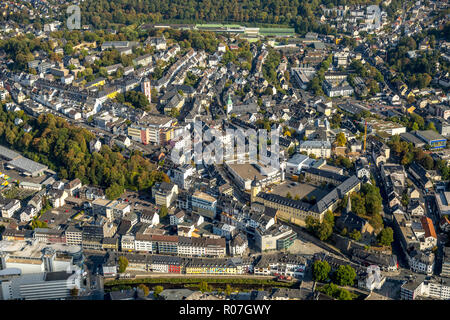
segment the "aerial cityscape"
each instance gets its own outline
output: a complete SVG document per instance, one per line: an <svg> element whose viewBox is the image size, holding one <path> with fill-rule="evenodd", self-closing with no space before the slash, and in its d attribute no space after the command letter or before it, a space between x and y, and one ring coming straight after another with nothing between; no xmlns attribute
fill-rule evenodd
<svg viewBox="0 0 450 320"><path fill-rule="evenodd" d="M322 300L450 300L450 2L443 0L184 0L2 0L0 10L0 300L206 300L229 301ZM244 312L270 312L268 308ZM179 314L189 314L187 305Z"/></svg>

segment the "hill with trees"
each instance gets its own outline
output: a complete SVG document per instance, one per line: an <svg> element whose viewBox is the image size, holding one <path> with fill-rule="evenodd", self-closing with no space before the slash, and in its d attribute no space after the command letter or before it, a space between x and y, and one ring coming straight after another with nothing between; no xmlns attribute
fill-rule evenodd
<svg viewBox="0 0 450 320"><path fill-rule="evenodd" d="M50 169L57 171L60 179L70 179L79 178L83 183L99 186L106 189L106 195L110 198L116 198L123 192L124 188L135 190L148 190L157 181L170 181L167 175L161 171L156 170L156 166L142 156L140 152L133 152L129 157L125 157L117 150L112 150L108 145L103 145L100 152L89 153L89 142L95 138L94 134L83 128L71 125L64 119L51 114L41 115L36 119L26 115L23 111L15 112L6 112L0 104L0 144L21 152L25 156L35 161L48 165ZM17 127L13 122L19 116L24 122ZM23 128L28 124L34 129L26 133Z"/></svg>

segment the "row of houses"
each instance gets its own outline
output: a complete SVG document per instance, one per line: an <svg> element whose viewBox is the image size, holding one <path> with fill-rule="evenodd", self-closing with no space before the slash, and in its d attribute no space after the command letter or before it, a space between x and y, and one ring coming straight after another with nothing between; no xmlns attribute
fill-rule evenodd
<svg viewBox="0 0 450 320"><path fill-rule="evenodd" d="M305 257L298 255L278 253L276 254L264 254L258 257L248 258L237 257L225 259L215 258L216 259L171 256L161 255L151 255L121 254L109 253L106 257L102 267L103 273L105 277L115 277L118 272L118 258L123 255L129 263L126 271L165 273L188 274L232 275L251 274L263 276L277 276L281 275L302 278L306 269L307 261Z"/></svg>

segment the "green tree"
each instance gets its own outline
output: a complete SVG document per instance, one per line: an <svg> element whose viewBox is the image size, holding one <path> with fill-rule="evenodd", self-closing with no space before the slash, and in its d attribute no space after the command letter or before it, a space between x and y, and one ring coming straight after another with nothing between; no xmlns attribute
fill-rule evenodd
<svg viewBox="0 0 450 320"><path fill-rule="evenodd" d="M118 198L123 194L124 190L123 186L120 185L116 183L113 183L112 185L105 190L106 197L111 200L117 199Z"/></svg>
<svg viewBox="0 0 450 320"><path fill-rule="evenodd" d="M161 293L164 289L162 286L155 286L153 289L154 293L153 293L155 298L158 298Z"/></svg>
<svg viewBox="0 0 450 320"><path fill-rule="evenodd" d="M334 226L334 214L329 210L325 213L324 220L324 221L328 223L332 226Z"/></svg>
<svg viewBox="0 0 450 320"><path fill-rule="evenodd" d="M211 291L211 288L210 287L206 281L201 281L199 284L199 289L202 293Z"/></svg>
<svg viewBox="0 0 450 320"><path fill-rule="evenodd" d="M358 230L354 229L350 234L349 236L354 240L357 241L359 241L361 238L362 237L360 232Z"/></svg>
<svg viewBox="0 0 450 320"><path fill-rule="evenodd" d="M164 205L162 206L161 207L159 213L160 219L162 219L167 216L168 212L168 208Z"/></svg>
<svg viewBox="0 0 450 320"><path fill-rule="evenodd" d="M342 147L346 145L347 141L347 140L344 133L342 132L341 132L337 134L336 139L337 140L335 140L338 146Z"/></svg>
<svg viewBox="0 0 450 320"><path fill-rule="evenodd" d="M118 267L119 265L118 271L119 273L123 273L125 272L129 262L127 258L124 256L120 256L118 259Z"/></svg>
<svg viewBox="0 0 450 320"><path fill-rule="evenodd" d="M335 278L338 284L342 286L351 286L354 284L354 280L356 277L356 273L354 269L349 265L340 265L337 270L335 274Z"/></svg>
<svg viewBox="0 0 450 320"><path fill-rule="evenodd" d="M385 227L379 234L378 237L378 241L380 245L386 246L390 246L393 241L394 241L393 236L393 229L389 227Z"/></svg>
<svg viewBox="0 0 450 320"><path fill-rule="evenodd" d="M350 292L348 290L342 289L341 289L339 293L339 295L338 299L341 300L352 300L352 296Z"/></svg>
<svg viewBox="0 0 450 320"><path fill-rule="evenodd" d="M314 281L321 282L322 282L326 281L331 270L331 266L329 265L327 261L324 261L316 260L313 265L313 277Z"/></svg>
<svg viewBox="0 0 450 320"><path fill-rule="evenodd" d="M232 292L232 287L228 284L227 284L224 292L226 296L230 296Z"/></svg>

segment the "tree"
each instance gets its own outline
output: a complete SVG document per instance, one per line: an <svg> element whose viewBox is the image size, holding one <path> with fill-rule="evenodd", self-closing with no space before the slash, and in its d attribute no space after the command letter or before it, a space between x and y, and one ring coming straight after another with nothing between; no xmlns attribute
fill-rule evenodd
<svg viewBox="0 0 450 320"><path fill-rule="evenodd" d="M168 208L164 205L162 206L161 206L159 214L160 218L161 219L167 216L168 212Z"/></svg>
<svg viewBox="0 0 450 320"><path fill-rule="evenodd" d="M314 233L319 224L319 220L315 218L311 217L313 216L308 216L305 220L306 228L310 233Z"/></svg>
<svg viewBox="0 0 450 320"><path fill-rule="evenodd" d="M346 145L347 141L344 133L342 132L341 132L337 134L336 138L336 142L338 146L342 147Z"/></svg>
<svg viewBox="0 0 450 320"><path fill-rule="evenodd" d="M341 300L352 300L352 296L350 292L348 290L342 289L341 289L339 293L339 295L338 299Z"/></svg>
<svg viewBox="0 0 450 320"><path fill-rule="evenodd" d="M324 221L328 223L332 226L334 226L334 217L333 213L329 210L325 213L324 220Z"/></svg>
<svg viewBox="0 0 450 320"><path fill-rule="evenodd" d="M427 130L430 130L437 131L437 130L434 123L431 121L430 120L427 126Z"/></svg>
<svg viewBox="0 0 450 320"><path fill-rule="evenodd" d="M153 289L154 293L153 293L155 298L159 297L159 296L164 289L162 286L155 286Z"/></svg>
<svg viewBox="0 0 450 320"><path fill-rule="evenodd" d="M124 190L123 186L118 185L120 184L115 183L113 184L105 190L106 197L111 200L117 199L119 197L123 194Z"/></svg>
<svg viewBox="0 0 450 320"><path fill-rule="evenodd" d="M333 231L332 226L328 223L324 221L325 222L322 222L318 228L317 233L318 238L322 241L324 241L328 239L331 235Z"/></svg>
<svg viewBox="0 0 450 320"><path fill-rule="evenodd" d="M338 284L342 286L351 286L354 284L354 280L356 277L356 273L354 269L349 265L340 265L337 270L335 274L335 278Z"/></svg>
<svg viewBox="0 0 450 320"><path fill-rule="evenodd" d="M290 192L289 192L286 194L286 198L292 199L292 196Z"/></svg>
<svg viewBox="0 0 450 320"><path fill-rule="evenodd" d="M232 289L230 285L228 284L227 284L224 292L226 296L230 296L232 292Z"/></svg>
<svg viewBox="0 0 450 320"><path fill-rule="evenodd" d="M138 287L138 289L142 290L144 296L147 297L149 294L149 288L144 284L140 284Z"/></svg>
<svg viewBox="0 0 450 320"><path fill-rule="evenodd" d="M202 293L211 291L211 288L210 287L206 281L201 281L199 284L199 289Z"/></svg>
<svg viewBox="0 0 450 320"><path fill-rule="evenodd" d="M129 263L127 258L123 256L120 256L118 259L118 263L119 267L118 272L120 273L124 273Z"/></svg>
<svg viewBox="0 0 450 320"><path fill-rule="evenodd" d="M393 236L393 231L391 227L386 227L379 233L378 237L378 241L380 245L386 246L390 246L393 241L394 241Z"/></svg>
<svg viewBox="0 0 450 320"><path fill-rule="evenodd" d="M331 266L327 263L329 262L325 261L316 260L313 265L313 277L314 281L321 282L322 282L328 279L329 272L331 271Z"/></svg>
<svg viewBox="0 0 450 320"><path fill-rule="evenodd" d="M350 234L349 236L354 240L357 241L359 241L361 238L362 237L360 232L358 230L354 229Z"/></svg>

